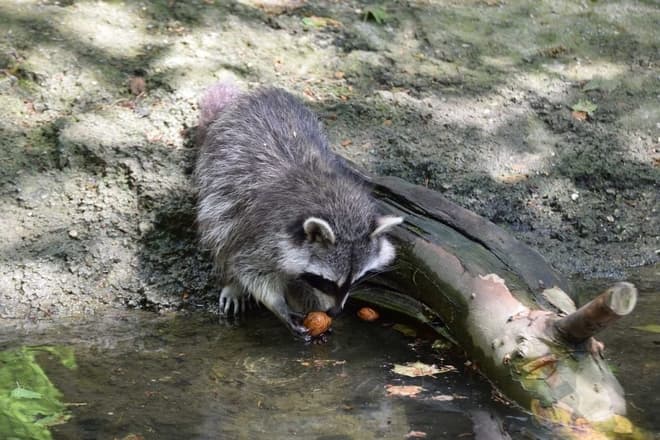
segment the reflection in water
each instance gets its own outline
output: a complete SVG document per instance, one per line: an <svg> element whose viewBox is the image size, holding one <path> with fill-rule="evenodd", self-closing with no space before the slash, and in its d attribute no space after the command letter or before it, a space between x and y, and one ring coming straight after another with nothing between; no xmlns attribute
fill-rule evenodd
<svg viewBox="0 0 660 440"><path fill-rule="evenodd" d="M480 439L553 438L524 413L491 398L490 385L463 367L464 359L450 353L432 353L429 342L412 344L413 340L379 323L364 323L348 315L335 320L335 332L324 345L305 345L295 339L268 313L250 317L239 325L220 325L214 316L182 313L165 317L139 312L126 312L87 324L68 322L62 326L1 333L0 350L28 345L65 344L75 352L78 369L67 369L52 353L44 352L36 357L52 383L63 393L62 401L77 404L70 407L71 421L51 428L54 439L80 438L122 439L133 433L148 439L289 439L401 439L413 431L425 432L432 439L476 438ZM657 335L631 331L630 326L657 320L658 286L638 281L641 299L634 320L624 319L602 335L614 366L632 404L631 418L646 427L659 432ZM392 364L419 360L426 363L453 364L459 371L432 377L405 378L391 373ZM386 397L386 384L423 386L424 390L417 398ZM581 285L584 292L597 292L601 287L594 282Z"/></svg>

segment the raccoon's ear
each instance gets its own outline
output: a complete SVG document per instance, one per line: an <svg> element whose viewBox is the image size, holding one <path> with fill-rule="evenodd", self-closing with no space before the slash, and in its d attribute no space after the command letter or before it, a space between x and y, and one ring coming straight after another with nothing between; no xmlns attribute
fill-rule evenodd
<svg viewBox="0 0 660 440"><path fill-rule="evenodd" d="M381 216L376 219L376 227L370 235L373 238L388 231L393 227L403 222L403 217L399 217L387 215L388 216Z"/></svg>
<svg viewBox="0 0 660 440"><path fill-rule="evenodd" d="M335 244L335 235L330 225L325 220L315 217L308 217L303 224L303 228L307 238L310 241L318 241L327 244Z"/></svg>

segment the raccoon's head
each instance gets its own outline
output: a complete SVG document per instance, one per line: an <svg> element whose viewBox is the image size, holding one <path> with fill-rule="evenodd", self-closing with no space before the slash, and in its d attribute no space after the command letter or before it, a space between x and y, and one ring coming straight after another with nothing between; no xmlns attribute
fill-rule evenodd
<svg viewBox="0 0 660 440"><path fill-rule="evenodd" d="M334 298L334 306L328 311L332 314L340 313L347 299L350 288L357 282L371 272L379 271L393 261L395 254L394 247L385 236L386 232L403 221L402 217L386 216L377 217L372 221L364 224L364 228L357 228L360 233L356 233L354 224L350 234L332 226L329 222L319 217L311 216L304 219L297 229L297 247L289 247L289 257L294 257L297 262L293 271L297 277L316 289Z"/></svg>

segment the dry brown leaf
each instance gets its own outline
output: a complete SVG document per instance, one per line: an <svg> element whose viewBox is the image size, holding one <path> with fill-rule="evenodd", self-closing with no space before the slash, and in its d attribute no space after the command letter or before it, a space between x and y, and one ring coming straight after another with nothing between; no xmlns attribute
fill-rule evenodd
<svg viewBox="0 0 660 440"><path fill-rule="evenodd" d="M438 401L452 401L456 398L452 395L435 395L437 396L433 396L429 399L433 400Z"/></svg>
<svg viewBox="0 0 660 440"><path fill-rule="evenodd" d="M403 375L409 377L432 376L436 374L440 374L455 371L455 367L451 366L445 366L440 369L434 365L430 365L419 362L415 362L413 363L409 363L405 365L395 364L392 370L395 374Z"/></svg>
<svg viewBox="0 0 660 440"><path fill-rule="evenodd" d="M560 56L561 55L566 54L569 50L565 47L561 45L557 46L555 46L543 49L539 52L541 55L552 58L556 58Z"/></svg>
<svg viewBox="0 0 660 440"><path fill-rule="evenodd" d="M337 20L331 18L318 16L309 16L303 18L302 21L305 26L316 28L331 27L338 28L342 26L342 23Z"/></svg>
<svg viewBox="0 0 660 440"><path fill-rule="evenodd" d="M249 0L247 4L260 9L270 15L281 15L281 14L293 11L304 6L307 0Z"/></svg>
<svg viewBox="0 0 660 440"><path fill-rule="evenodd" d="M143 94L146 90L146 82L144 77L138 76L133 76L129 78L129 88L131 93L136 96Z"/></svg>
<svg viewBox="0 0 660 440"><path fill-rule="evenodd" d="M312 100L316 100L317 98L315 92L310 88L308 87L303 90L303 94L305 95Z"/></svg>
<svg viewBox="0 0 660 440"><path fill-rule="evenodd" d="M393 396L414 397L420 393L425 390L421 386L407 385L400 386L396 385L386 385L386 391L388 396Z"/></svg>
<svg viewBox="0 0 660 440"><path fill-rule="evenodd" d="M405 438L425 438L427 437L427 433L422 431L411 431L407 434L406 434Z"/></svg>
<svg viewBox="0 0 660 440"><path fill-rule="evenodd" d="M499 177L499 180L504 183L510 183L510 184L519 182L525 180L529 177L527 174L509 174L507 175L503 175Z"/></svg>
<svg viewBox="0 0 660 440"><path fill-rule="evenodd" d="M352 141L348 139L346 139L342 141L341 144L342 147L346 147L352 144Z"/></svg>
<svg viewBox="0 0 660 440"><path fill-rule="evenodd" d="M588 118L588 113L583 111L572 111L571 114L573 118L579 121L586 121Z"/></svg>

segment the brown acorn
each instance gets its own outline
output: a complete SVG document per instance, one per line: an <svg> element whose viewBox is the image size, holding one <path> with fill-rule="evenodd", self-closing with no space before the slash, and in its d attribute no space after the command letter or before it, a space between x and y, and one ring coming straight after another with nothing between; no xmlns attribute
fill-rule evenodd
<svg viewBox="0 0 660 440"><path fill-rule="evenodd" d="M368 307L364 307L359 310L357 314L359 318L365 321L371 322L376 320L379 318L379 314L373 309Z"/></svg>
<svg viewBox="0 0 660 440"><path fill-rule="evenodd" d="M324 312L318 311L308 313L303 322L303 325L309 330L309 334L313 337L318 336L325 332L330 328L332 321L331 317Z"/></svg>

